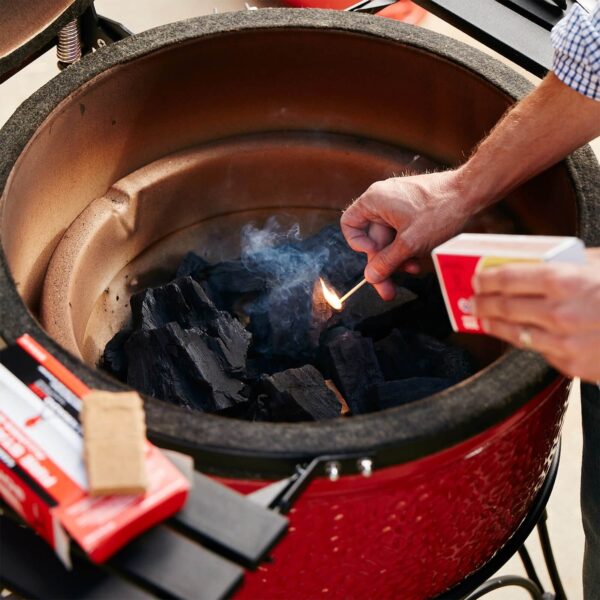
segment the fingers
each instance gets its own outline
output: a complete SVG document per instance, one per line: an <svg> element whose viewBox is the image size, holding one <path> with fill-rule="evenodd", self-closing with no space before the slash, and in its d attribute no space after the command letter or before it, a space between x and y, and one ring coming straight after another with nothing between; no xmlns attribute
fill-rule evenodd
<svg viewBox="0 0 600 600"><path fill-rule="evenodd" d="M390 277L410 256L410 251L402 238L397 236L392 243L373 255L369 256L369 261L364 273L368 283L377 284L381 283Z"/></svg>
<svg viewBox="0 0 600 600"><path fill-rule="evenodd" d="M414 259L409 259L404 262L400 267L400 269L412 275L417 275L421 273L422 269L421 265L418 260Z"/></svg>
<svg viewBox="0 0 600 600"><path fill-rule="evenodd" d="M396 234L396 230L391 226L377 213L372 213L364 202L359 197L343 214L340 221L342 232L351 248L358 252L372 253L380 250L392 242Z"/></svg>
<svg viewBox="0 0 600 600"><path fill-rule="evenodd" d="M396 235L396 230L384 224L376 223L371 223L368 230L368 237L375 242L375 244L378 252L379 251L392 243Z"/></svg>
<svg viewBox="0 0 600 600"><path fill-rule="evenodd" d="M565 335L555 334L538 327L532 326L526 327L526 336L522 335L525 327L497 319L489 319L483 323L485 332L500 338L519 348L533 350L544 356L548 363L568 377L580 377L586 381L595 382L600 380L600 363L597 359L597 349L600 344L600 333L596 332L571 335ZM523 343L523 338L529 341L526 348Z"/></svg>
<svg viewBox="0 0 600 600"><path fill-rule="evenodd" d="M390 280L389 279L377 284L373 284L376 290L380 296L384 301L389 301L393 300L396 296L397 292L396 285Z"/></svg>
<svg viewBox="0 0 600 600"><path fill-rule="evenodd" d="M521 336L525 326L497 319L486 319L482 321L484 332L499 338L509 343L518 348L533 350L546 355L551 355L557 358L561 356L562 339L560 336L548 332L539 327L533 326L525 327L531 339L529 345L526 349L522 343Z"/></svg>
<svg viewBox="0 0 600 600"><path fill-rule="evenodd" d="M343 213L340 222L342 232L349 246L355 251L368 253L377 251L377 247L374 241L368 235L369 228L372 222L369 215L363 209L362 205L357 200L346 209Z"/></svg>
<svg viewBox="0 0 600 600"><path fill-rule="evenodd" d="M498 319L520 325L533 325L559 333L574 333L587 330L592 324L597 325L597 318L590 319L585 310L578 306L576 302L561 302L543 297L523 296L508 296L500 294L475 295L473 305L474 314L481 319Z"/></svg>
<svg viewBox="0 0 600 600"><path fill-rule="evenodd" d="M492 294L501 293L506 295L537 296L545 296L555 298L562 298L568 296L571 292L572 288L576 286L577 270L573 265L553 263L549 264L529 263L515 263L492 268L487 268L475 275L473 279L473 288L477 294Z"/></svg>

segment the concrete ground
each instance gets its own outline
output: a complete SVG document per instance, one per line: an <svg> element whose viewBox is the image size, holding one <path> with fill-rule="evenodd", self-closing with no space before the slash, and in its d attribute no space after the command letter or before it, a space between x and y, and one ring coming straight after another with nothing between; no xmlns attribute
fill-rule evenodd
<svg viewBox="0 0 600 600"><path fill-rule="evenodd" d="M563 429L562 456L556 485L548 506L550 534L564 586L570 600L578 600L583 597L580 576L584 542L579 505L579 490L582 442L578 386L575 384ZM231 10L245 9L245 0L146 0L142 2L124 2L120 0L96 0L96 6L99 13L121 22L136 32L169 22L200 15ZM43 84L56 74L56 60L54 52L48 52L8 81L0 85L0 126L5 122L20 103ZM497 56L482 45L433 16L428 16L421 25L462 40ZM548 579L544 571L539 544L534 531L527 544L544 582L549 586ZM491 600L524 600L529 597L526 592L511 588L494 592L487 597ZM524 574L519 558L514 558L501 570L501 574ZM600 156L600 138L592 144L598 156ZM515 67L535 83L536 78Z"/></svg>

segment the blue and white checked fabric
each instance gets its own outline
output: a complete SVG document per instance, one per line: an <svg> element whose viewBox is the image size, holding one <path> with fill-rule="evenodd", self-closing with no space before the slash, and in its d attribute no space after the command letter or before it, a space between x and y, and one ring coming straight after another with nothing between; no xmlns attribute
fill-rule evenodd
<svg viewBox="0 0 600 600"><path fill-rule="evenodd" d="M554 49L553 68L554 74L564 83L575 90L593 99L600 100L600 2L597 2L592 12L588 14L579 4L574 4L568 13L552 30L551 37Z"/></svg>

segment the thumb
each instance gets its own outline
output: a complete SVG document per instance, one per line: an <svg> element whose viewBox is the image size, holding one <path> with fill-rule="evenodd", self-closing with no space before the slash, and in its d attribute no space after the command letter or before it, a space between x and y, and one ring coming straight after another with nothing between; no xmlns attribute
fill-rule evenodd
<svg viewBox="0 0 600 600"><path fill-rule="evenodd" d="M393 242L384 248L379 252L371 256L364 273L369 283L376 284L388 279L400 266L403 262L410 258L411 252L406 243L400 236L396 236Z"/></svg>

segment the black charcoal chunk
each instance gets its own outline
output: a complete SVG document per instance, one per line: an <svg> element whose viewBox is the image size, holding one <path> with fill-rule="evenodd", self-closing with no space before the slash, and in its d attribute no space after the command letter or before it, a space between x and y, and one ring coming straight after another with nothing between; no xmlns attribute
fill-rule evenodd
<svg viewBox="0 0 600 600"><path fill-rule="evenodd" d="M406 339L402 332L396 329L387 336L375 342L374 347L378 362L382 373L386 381L392 381L412 377L417 377L423 375L423 366L420 362L416 351Z"/></svg>
<svg viewBox="0 0 600 600"><path fill-rule="evenodd" d="M302 363L312 359L317 349L321 332L326 323L314 312L313 293L314 282L300 281L271 289L269 293L246 307L250 318L249 329L253 337L255 350L259 354L281 360L289 360Z"/></svg>
<svg viewBox="0 0 600 600"><path fill-rule="evenodd" d="M223 368L220 357L211 347L211 338L203 331L196 329L184 330L178 323L170 323L159 328L137 331L132 334L125 346L129 363L127 382L131 386L145 394L168 401L174 404L190 408L196 408L206 412L214 412L248 401L243 394L243 383L227 375Z"/></svg>
<svg viewBox="0 0 600 600"><path fill-rule="evenodd" d="M210 267L203 275L203 283L207 288L209 294L217 306L232 312L236 309L236 303L241 296L247 296L251 298L267 289L267 279L265 275L259 272L250 270L239 260L219 263Z"/></svg>
<svg viewBox="0 0 600 600"><path fill-rule="evenodd" d="M468 352L462 348L448 344L428 335L409 331L402 331L395 329L387 336L375 342L375 352L382 372L386 381L391 381L416 377L438 377L448 379L455 383L472 375L475 371L472 360Z"/></svg>
<svg viewBox="0 0 600 600"><path fill-rule="evenodd" d="M413 377L407 379L396 381L388 381L374 386L369 390L369 394L377 410L382 410L395 407L413 402L437 393L453 385L453 382L449 379L437 377Z"/></svg>
<svg viewBox="0 0 600 600"><path fill-rule="evenodd" d="M178 278L190 276L197 280L202 278L207 270L210 266L210 263L195 253L193 252L188 252L184 257L177 270L176 277Z"/></svg>
<svg viewBox="0 0 600 600"><path fill-rule="evenodd" d="M415 293L405 288L398 287L396 297L390 301L383 301L373 286L367 285L358 291L345 302L342 311L335 314L331 320L331 324L339 324L350 329L368 329L362 325L370 319L375 321L378 317L385 321L387 314L418 298ZM366 330L365 335L370 333Z"/></svg>
<svg viewBox="0 0 600 600"><path fill-rule="evenodd" d="M172 322L177 322L184 328L202 327L209 322L217 313L217 309L202 287L190 277L184 277L175 280L165 285L154 288L149 288L132 296L130 302L132 314L132 325L134 330L149 330L157 328Z"/></svg>
<svg viewBox="0 0 600 600"><path fill-rule="evenodd" d="M420 357L424 374L449 379L456 383L473 375L475 371L474 363L468 351L460 347L448 344L426 334L409 332L405 334L409 344L415 349L415 353Z"/></svg>
<svg viewBox="0 0 600 600"><path fill-rule="evenodd" d="M246 358L251 336L241 323L227 312L218 310L198 283L188 276L176 280L164 286L148 289L131 297L132 321L135 330L150 330L162 327L169 323L177 323L184 329L197 329L206 333L209 338L207 342L213 352L217 355L224 370L230 375L242 375L245 370Z"/></svg>
<svg viewBox="0 0 600 600"><path fill-rule="evenodd" d="M353 414L361 414L370 412L375 409L366 392L374 385L383 382L384 378L379 367L372 340L361 336L359 332L338 329L335 333L323 340L322 350L319 356L323 371L327 377L332 379L347 403Z"/></svg>
<svg viewBox="0 0 600 600"><path fill-rule="evenodd" d="M385 336L395 327L404 330L419 331L440 338L446 337L451 333L452 329L438 282L435 274L429 274L423 277L416 277L406 274L402 274L396 278L396 282L401 282L400 290L406 290L417 295L416 299L406 302L401 302L399 306L392 306L390 310L368 317L356 324L355 328L364 335L378 339Z"/></svg>
<svg viewBox="0 0 600 600"><path fill-rule="evenodd" d="M128 328L124 328L116 334L106 345L100 361L100 367L104 369L119 379L125 381L127 377L128 361L124 346L131 335L132 330Z"/></svg>
<svg viewBox="0 0 600 600"><path fill-rule="evenodd" d="M268 414L269 420L279 422L290 422L327 419L339 417L341 410L340 404L335 394L327 386L323 377L316 368L311 365L306 365L300 368L287 370L263 378L261 382L262 388L268 399Z"/></svg>

